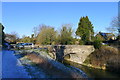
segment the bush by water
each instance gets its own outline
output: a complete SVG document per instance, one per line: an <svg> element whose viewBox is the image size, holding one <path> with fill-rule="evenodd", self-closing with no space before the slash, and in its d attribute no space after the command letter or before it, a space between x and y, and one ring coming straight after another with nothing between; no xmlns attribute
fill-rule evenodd
<svg viewBox="0 0 120 80"><path fill-rule="evenodd" d="M118 49L116 48L111 47L107 46L102 46L101 48L97 49L92 53L88 56L84 63L88 65L90 64L91 65L95 67L99 67L99 68L103 69L103 68L110 71L120 73L120 54Z"/></svg>

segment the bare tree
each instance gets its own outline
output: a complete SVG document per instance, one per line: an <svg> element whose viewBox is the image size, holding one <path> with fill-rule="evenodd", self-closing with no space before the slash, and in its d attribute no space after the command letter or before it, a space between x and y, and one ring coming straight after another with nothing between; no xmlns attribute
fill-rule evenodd
<svg viewBox="0 0 120 80"><path fill-rule="evenodd" d="M68 44L72 44L73 40L72 34L73 35L72 25L70 24L63 24L61 30L60 31L59 40L60 38L59 42L60 40L60 44L64 44L67 45Z"/></svg>
<svg viewBox="0 0 120 80"><path fill-rule="evenodd" d="M40 44L44 44L47 45L45 44L50 44L50 45L54 43L56 38L56 32L53 27L44 25L40 25L39 28L39 33L37 37L37 43Z"/></svg>
<svg viewBox="0 0 120 80"><path fill-rule="evenodd" d="M11 31L11 35L13 35L17 38L15 39L19 39L19 34L17 32L13 31L12 33Z"/></svg>
<svg viewBox="0 0 120 80"><path fill-rule="evenodd" d="M19 36L17 32L13 31L15 32L11 32L10 34L6 33L5 36L5 40L9 42L14 42L14 43L18 41L19 40Z"/></svg>
<svg viewBox="0 0 120 80"><path fill-rule="evenodd" d="M39 32L39 27L34 27L33 29L34 37L36 38Z"/></svg>
<svg viewBox="0 0 120 80"><path fill-rule="evenodd" d="M109 31L113 33L119 33L120 35L120 17L114 17L111 22L110 25L107 29Z"/></svg>

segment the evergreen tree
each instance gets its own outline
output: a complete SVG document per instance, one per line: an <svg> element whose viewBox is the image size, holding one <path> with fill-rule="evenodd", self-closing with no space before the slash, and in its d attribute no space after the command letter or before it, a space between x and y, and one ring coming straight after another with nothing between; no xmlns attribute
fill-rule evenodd
<svg viewBox="0 0 120 80"><path fill-rule="evenodd" d="M85 42L85 43L91 41L92 41L94 34L93 25L92 25L90 20L89 19L87 15L86 17L82 17L80 18L80 22L78 23L78 27L76 33L76 35L81 37L81 40Z"/></svg>

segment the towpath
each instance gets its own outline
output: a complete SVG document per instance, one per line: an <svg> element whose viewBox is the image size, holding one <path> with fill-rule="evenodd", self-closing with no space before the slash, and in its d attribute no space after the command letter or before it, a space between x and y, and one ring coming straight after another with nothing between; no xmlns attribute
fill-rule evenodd
<svg viewBox="0 0 120 80"><path fill-rule="evenodd" d="M2 67L1 65L2 69L2 78L30 78L30 77L21 64L20 61L18 61L16 57L15 57L13 53L14 53L14 51L2 50L4 51L0 52L0 55L2 55Z"/></svg>

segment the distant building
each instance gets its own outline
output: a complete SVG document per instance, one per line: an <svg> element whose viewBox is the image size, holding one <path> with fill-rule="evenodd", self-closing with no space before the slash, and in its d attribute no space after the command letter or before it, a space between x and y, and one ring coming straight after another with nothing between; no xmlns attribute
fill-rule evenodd
<svg viewBox="0 0 120 80"><path fill-rule="evenodd" d="M77 39L81 39L81 37L76 35L75 38Z"/></svg>
<svg viewBox="0 0 120 80"><path fill-rule="evenodd" d="M117 39L116 38L115 35L112 33L106 33L100 32L96 35L97 39L104 41L113 40Z"/></svg>

